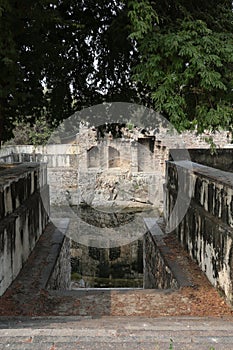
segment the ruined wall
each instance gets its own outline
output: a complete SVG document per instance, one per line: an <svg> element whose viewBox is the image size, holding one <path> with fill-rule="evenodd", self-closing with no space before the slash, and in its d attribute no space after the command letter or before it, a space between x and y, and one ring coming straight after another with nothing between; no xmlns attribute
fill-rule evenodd
<svg viewBox="0 0 233 350"><path fill-rule="evenodd" d="M177 211L175 214L182 210L182 203L190 200L186 214L181 222L175 230L181 244L189 253L192 258L196 260L212 284L224 293L228 301L233 302L233 206L233 182L232 173L222 171L195 163L191 163L185 161L173 162L169 161L167 164L167 171L165 191L166 195L165 206L165 215L168 219L173 210L177 199L178 189L180 189L181 194ZM174 215L174 221L177 220L178 215Z"/></svg>
<svg viewBox="0 0 233 350"><path fill-rule="evenodd" d="M39 164L32 163L19 165L5 164L0 164L0 257L0 294L1 296L16 277L30 254L48 222L49 206L49 196L46 173L46 164Z"/></svg>
<svg viewBox="0 0 233 350"><path fill-rule="evenodd" d="M212 137L218 148L225 146L230 142L229 133L225 132L210 134L197 135L193 132L187 132L180 135L176 134L172 135L164 128L155 133L151 130L143 134L137 127L130 131L125 131L120 139L113 139L111 135L106 135L99 141L96 132L93 128L82 127L74 144L62 144L41 146L37 147L31 146L4 146L0 151L0 161L7 162L23 162L27 161L46 162L48 169L48 183L50 187L50 199L52 205L76 205L83 201L92 204L113 201L139 201L152 203L162 211L163 207L163 186L165 179L165 163L169 156L169 148L208 148L209 144L205 142L206 137Z"/></svg>
<svg viewBox="0 0 233 350"><path fill-rule="evenodd" d="M108 140L98 145L92 137L88 140L85 134L80 144L76 144L48 145L43 147L23 146L8 146L1 149L0 154L0 158L2 162L30 162L34 161L47 163L48 183L50 187L50 200L52 205L76 205L83 201L92 204L115 200L120 201L136 201L156 204L162 211L162 204L163 198L162 189L162 185L164 181L164 160L166 156L165 148L156 143L154 154L149 149L149 143L145 146L136 144L134 145L129 141L116 142ZM114 158L111 153L111 149L118 153L118 157ZM137 151L142 148L143 152Z"/></svg>

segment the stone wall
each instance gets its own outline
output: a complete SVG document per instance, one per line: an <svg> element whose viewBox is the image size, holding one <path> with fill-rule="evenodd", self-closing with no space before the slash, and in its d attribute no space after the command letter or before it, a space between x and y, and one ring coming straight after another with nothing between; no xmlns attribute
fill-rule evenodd
<svg viewBox="0 0 233 350"><path fill-rule="evenodd" d="M98 139L96 130L91 128L83 127L77 135L73 144L60 144L35 147L30 145L24 146L4 146L0 151L0 161L10 162L41 161L47 163L48 173L48 183L50 187L50 199L52 205L77 205L83 201L94 205L103 201L108 202L112 200L117 201L131 201L137 200L151 203L163 211L163 186L165 179L165 163L169 156L169 148L210 148L205 139L212 136L217 148L225 146L230 142L230 137L228 132L198 135L193 132L187 132L180 135L169 133L167 129L161 129L155 133L147 130L135 128L130 131L124 131L121 138L113 139L112 135L106 134L103 138Z"/></svg>
<svg viewBox="0 0 233 350"><path fill-rule="evenodd" d="M89 141L85 138L81 144L48 145L43 147L23 146L11 146L3 147L0 152L0 158L2 162L27 162L38 161L47 163L48 183L50 187L50 200L52 205L76 205L83 201L93 205L114 200L117 201L136 201L154 204L162 210L162 204L163 198L162 189L162 185L164 181L164 160L167 156L166 148L158 143L153 143L154 153L150 151L150 138L145 138L145 145L135 144L134 146L129 140L122 141L108 140L98 144L91 137ZM111 149L117 151L118 156L115 160L111 158Z"/></svg>
<svg viewBox="0 0 233 350"><path fill-rule="evenodd" d="M187 212L180 224L176 227L175 231L182 245L196 261L205 273L211 283L224 294L229 302L233 303L233 200L233 182L232 173L226 172L199 164L182 161L175 162L169 161L167 164L167 171L165 191L166 195L165 208L165 215L167 220L174 210L179 188L182 193L179 199L179 205L176 213L179 214L179 209L185 201L190 201ZM177 221L177 214L172 218ZM178 181L180 177L183 181Z"/></svg>
<svg viewBox="0 0 233 350"><path fill-rule="evenodd" d="M59 238L53 242L52 250L55 251L50 253L57 257L56 262L54 266L46 288L50 290L69 290L71 285L71 260L70 239L62 234L61 232L58 232Z"/></svg>
<svg viewBox="0 0 233 350"><path fill-rule="evenodd" d="M77 190L78 168L78 156L77 145L67 144L59 144L57 145L51 145L34 147L30 145L16 146L5 146L0 151L0 160L3 162L42 162L47 163L47 170L48 184L50 188L50 202L55 205L68 204L77 204Z"/></svg>
<svg viewBox="0 0 233 350"><path fill-rule="evenodd" d="M30 254L48 222L49 206L49 195L47 181L46 168L46 164L39 164L32 163L28 164L0 164L0 249L0 294L1 296L16 277Z"/></svg>
<svg viewBox="0 0 233 350"><path fill-rule="evenodd" d="M113 200L118 203L124 201L136 201L153 204L158 207L162 208L162 188L164 165L161 165L159 159L164 157L158 157L158 153L160 149L155 147L155 136L146 136L140 135L136 139L128 137L129 138L114 139L107 137L100 141L98 141L90 135L83 140L84 134L80 134L77 142L80 150L79 157L78 196L80 202L84 202L90 205L105 203L106 205Z"/></svg>
<svg viewBox="0 0 233 350"><path fill-rule="evenodd" d="M169 266L161 249L159 239L154 236L149 230L144 236L143 243L144 254L143 255L143 266L144 264L143 273L143 287L146 289L179 289L179 284L175 276Z"/></svg>
<svg viewBox="0 0 233 350"><path fill-rule="evenodd" d="M211 150L207 149L189 149L189 151L190 157L193 162L200 163L204 165L219 169L224 171L233 172L233 146L232 148L228 148L218 149L217 148L215 152L211 152Z"/></svg>

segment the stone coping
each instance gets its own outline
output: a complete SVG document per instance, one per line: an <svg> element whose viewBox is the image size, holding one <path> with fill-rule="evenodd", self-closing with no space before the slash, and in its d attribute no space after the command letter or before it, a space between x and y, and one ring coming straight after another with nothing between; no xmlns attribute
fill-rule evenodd
<svg viewBox="0 0 233 350"><path fill-rule="evenodd" d="M201 176L215 180L232 188L233 188L233 173L224 171L197 163L185 160L180 160L182 161L167 161L168 163L173 164L176 166L187 169L189 172L193 172L195 174L200 174Z"/></svg>
<svg viewBox="0 0 233 350"><path fill-rule="evenodd" d="M153 239L153 241L160 253L162 259L163 259L165 266L169 268L174 278L177 282L179 287L185 287L194 285L190 280L188 275L186 272L181 260L182 254L181 248L179 252L179 245L177 245L177 251L172 250L172 248L169 244L169 236L163 232L163 223L160 218L144 218L144 221L147 228ZM167 240L164 239L167 237Z"/></svg>
<svg viewBox="0 0 233 350"><path fill-rule="evenodd" d="M46 168L46 163L37 163L32 162L28 163L0 163L0 188L9 184L17 180L22 177L25 177L26 174L30 173L36 169L42 168Z"/></svg>

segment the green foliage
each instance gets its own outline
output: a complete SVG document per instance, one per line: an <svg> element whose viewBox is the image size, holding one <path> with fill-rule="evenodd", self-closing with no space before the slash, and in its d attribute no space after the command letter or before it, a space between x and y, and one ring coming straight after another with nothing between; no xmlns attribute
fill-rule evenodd
<svg viewBox="0 0 233 350"><path fill-rule="evenodd" d="M29 139L32 145L33 144L34 146L41 145L45 145L47 142L52 133L53 130L48 123L46 117L44 116L41 117L35 120L35 122L30 130L29 135Z"/></svg>
<svg viewBox="0 0 233 350"><path fill-rule="evenodd" d="M205 142L206 142L208 143L210 147L210 151L211 155L217 154L217 150L216 145L213 140L213 137L205 137Z"/></svg>
<svg viewBox="0 0 233 350"><path fill-rule="evenodd" d="M13 138L6 143L9 144L19 144L17 145L27 144L36 146L41 145L45 145L47 142L49 138L52 133L53 129L49 124L47 120L45 115L42 115L40 118L36 119L32 126L28 120L31 118L22 119L18 119L13 123L14 127L13 132L12 130L13 136Z"/></svg>
<svg viewBox="0 0 233 350"><path fill-rule="evenodd" d="M30 139L29 135L30 127L30 123L28 122L16 120L13 124L14 126L14 128L12 132L13 134L13 138L6 143L12 145L12 144L19 145L23 145L30 144Z"/></svg>
<svg viewBox="0 0 233 350"><path fill-rule="evenodd" d="M149 1L145 0L137 1L129 1L129 2L128 6L130 10L129 13L129 17L132 23L134 23L134 32L129 36L132 38L138 40L143 39L145 34L151 31L153 28L154 21L158 21L158 17L156 13L152 8Z"/></svg>
<svg viewBox="0 0 233 350"><path fill-rule="evenodd" d="M62 0L15 1L11 0L0 0L0 139L9 137L13 125L11 121L22 116L31 116L31 125L41 116L41 112L46 108L48 121L57 123L73 114L77 110L106 101L138 101L138 90L129 79L131 67L137 60L137 54L133 42L129 37L130 32L129 28L128 9L120 0L113 1L105 0L90 1Z"/></svg>
<svg viewBox="0 0 233 350"><path fill-rule="evenodd" d="M129 131L130 129L130 131L133 130L134 126L134 125L131 121L130 119L126 125L126 129L127 127Z"/></svg>
<svg viewBox="0 0 233 350"><path fill-rule="evenodd" d="M179 131L196 125L201 133L205 129L231 128L233 120L233 111L232 107L233 95L233 34L229 24L233 22L232 2L218 1L214 3L203 1L191 2L185 6L183 1L173 2L157 2L141 0L140 6L150 11L150 17L142 11L138 11L136 6L132 0L129 14L132 25L132 32L131 37L137 41L140 57L140 63L134 68L134 80L149 87L155 109L163 113L174 125Z"/></svg>

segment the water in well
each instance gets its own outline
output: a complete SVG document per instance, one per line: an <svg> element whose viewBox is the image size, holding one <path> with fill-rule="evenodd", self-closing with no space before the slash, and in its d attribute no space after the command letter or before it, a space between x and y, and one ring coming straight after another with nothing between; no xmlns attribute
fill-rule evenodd
<svg viewBox="0 0 233 350"><path fill-rule="evenodd" d="M143 288L143 232L135 236L137 238L127 244L111 247L102 248L93 246L89 246L73 240L71 245L72 289L81 288ZM103 227L113 228L121 225L134 223L135 215L149 216L154 215L154 211L149 208L125 208L116 212L111 212L111 210L97 210L88 206L81 206L72 208L82 220L95 227Z"/></svg>

